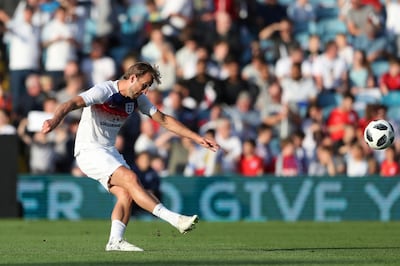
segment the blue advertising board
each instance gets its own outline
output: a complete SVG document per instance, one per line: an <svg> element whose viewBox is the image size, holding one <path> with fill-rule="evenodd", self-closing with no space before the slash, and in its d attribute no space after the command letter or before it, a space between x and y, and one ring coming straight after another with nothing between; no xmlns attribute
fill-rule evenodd
<svg viewBox="0 0 400 266"><path fill-rule="evenodd" d="M383 221L400 220L400 178L390 178L368 177L362 178L315 178L305 177L289 178L267 177L251 178L235 177L189 178L183 177L170 177L162 179L161 186L163 203L174 211L190 214L198 213L202 220L215 221L236 221L240 220L255 221L281 220L288 221L310 220L315 221L370 220ZM24 217L28 219L67 219L71 220L105 218L109 218L115 200L100 184L88 178L78 178L70 176L33 176L23 175L19 177L17 188L18 199L22 203L24 211Z"/></svg>

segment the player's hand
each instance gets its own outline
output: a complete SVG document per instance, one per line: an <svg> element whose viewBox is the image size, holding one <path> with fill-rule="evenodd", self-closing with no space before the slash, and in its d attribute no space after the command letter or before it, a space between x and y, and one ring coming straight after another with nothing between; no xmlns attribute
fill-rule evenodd
<svg viewBox="0 0 400 266"><path fill-rule="evenodd" d="M44 122L42 126L42 130L41 132L45 134L46 134L50 132L56 127L58 123L53 119L49 119L45 121Z"/></svg>
<svg viewBox="0 0 400 266"><path fill-rule="evenodd" d="M206 138L202 138L199 144L202 146L215 152L221 147L214 141Z"/></svg>

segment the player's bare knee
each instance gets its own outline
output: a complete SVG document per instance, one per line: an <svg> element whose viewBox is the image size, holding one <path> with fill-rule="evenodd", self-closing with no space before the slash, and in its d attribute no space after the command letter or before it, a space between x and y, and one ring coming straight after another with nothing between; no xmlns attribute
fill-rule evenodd
<svg viewBox="0 0 400 266"><path fill-rule="evenodd" d="M130 187L135 187L141 184L140 183L138 176L133 172L131 172L127 177L127 182L128 182Z"/></svg>
<svg viewBox="0 0 400 266"><path fill-rule="evenodd" d="M122 202L127 204L131 204L133 201L133 200L131 196L127 190L123 189L118 189L118 190L115 194L116 197L119 202Z"/></svg>

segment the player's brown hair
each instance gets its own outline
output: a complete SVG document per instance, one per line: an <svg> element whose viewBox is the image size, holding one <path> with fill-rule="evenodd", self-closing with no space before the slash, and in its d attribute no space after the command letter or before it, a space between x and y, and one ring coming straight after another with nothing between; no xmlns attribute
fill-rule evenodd
<svg viewBox="0 0 400 266"><path fill-rule="evenodd" d="M137 78L141 77L147 73L151 73L153 80L154 81L158 84L162 83L161 82L161 76L159 71L157 67L155 66L153 67L150 63L144 62L137 62L128 68L128 69L121 78L128 80L134 74Z"/></svg>

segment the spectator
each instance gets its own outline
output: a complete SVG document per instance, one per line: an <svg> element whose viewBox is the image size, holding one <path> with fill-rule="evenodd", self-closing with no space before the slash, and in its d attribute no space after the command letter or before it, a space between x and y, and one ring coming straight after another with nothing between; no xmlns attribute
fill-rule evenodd
<svg viewBox="0 0 400 266"><path fill-rule="evenodd" d="M191 149L189 152L188 161L185 167L184 174L186 176L199 176L208 177L213 175L217 172L218 168L217 161L217 153L204 149L200 148L192 143L188 143ZM215 139L215 130L211 129L205 132L204 136L210 139Z"/></svg>
<svg viewBox="0 0 400 266"><path fill-rule="evenodd" d="M241 72L242 79L258 87L260 92L265 89L272 83L274 76L264 58L262 55L255 54L252 58L250 63L244 66Z"/></svg>
<svg viewBox="0 0 400 266"><path fill-rule="evenodd" d="M183 46L177 50L176 54L177 68L177 77L184 79L190 79L194 77L196 72L196 65L198 58L197 50L198 46L198 43L195 37L193 32L193 28L188 27L184 29L181 35L181 39L183 44Z"/></svg>
<svg viewBox="0 0 400 266"><path fill-rule="evenodd" d="M10 97L8 92L5 92L5 91L1 85L0 86L0 110L5 110L3 111L11 112L12 110L12 102L11 97Z"/></svg>
<svg viewBox="0 0 400 266"><path fill-rule="evenodd" d="M176 59L174 53L172 49L168 44L164 44L162 47L162 53L161 57L156 63L160 72L160 74L163 78L163 82L162 83L158 85L158 90L162 91L165 95L166 94L170 91L171 91L176 81L177 73L176 74L177 64Z"/></svg>
<svg viewBox="0 0 400 266"><path fill-rule="evenodd" d="M314 35L310 35L308 41L308 45L305 51L304 50L305 56L304 60L305 59L310 65L312 71L312 67L315 61L320 55L322 52L322 47L321 40L319 36L320 35L312 34Z"/></svg>
<svg viewBox="0 0 400 266"><path fill-rule="evenodd" d="M391 1L387 0L386 3L386 7L385 9L387 14L386 23L386 32L389 38L392 39L395 45L395 48L397 52L395 55L400 58L400 22L398 18L398 14L400 14L400 0L395 1Z"/></svg>
<svg viewBox="0 0 400 266"><path fill-rule="evenodd" d="M148 16L148 11L144 1L140 0L141 1L136 0L132 1L119 1L118 20L119 29L118 33L119 49L128 50L133 49L137 49L143 44L145 37L145 27L147 22Z"/></svg>
<svg viewBox="0 0 400 266"><path fill-rule="evenodd" d="M133 148L136 155L142 152L146 152L152 155L157 155L158 151L157 147L155 143L155 134L153 126L150 120L151 119L144 118L146 119L142 119L142 121L140 125L140 134L136 140Z"/></svg>
<svg viewBox="0 0 400 266"><path fill-rule="evenodd" d="M299 116L290 106L282 102L282 89L279 84L280 83L275 82L269 87L268 92L269 92L268 97L265 102L258 102L257 108L260 112L262 122L273 128L274 132L274 136L283 139L289 137L295 130L298 126L300 121Z"/></svg>
<svg viewBox="0 0 400 266"><path fill-rule="evenodd" d="M243 141L242 146L242 154L239 160L238 165L238 173L246 177L252 177L259 176L263 174L263 161L261 157L256 153L256 142L252 139L247 139Z"/></svg>
<svg viewBox="0 0 400 266"><path fill-rule="evenodd" d="M27 118L23 118L20 123L17 130L18 134L23 142L28 147L29 163L29 168L31 173L35 174L54 173L56 169L55 168L57 156L56 148L56 144L64 143L66 136L63 126L57 130L47 135L41 132L40 129L32 132L28 131L30 126L29 123L33 122ZM51 114L55 111L56 105L57 103L55 99L50 98L45 100L43 104L43 108L44 112Z"/></svg>
<svg viewBox="0 0 400 266"><path fill-rule="evenodd" d="M316 158L310 162L309 168L308 171L308 175L313 176L317 176L322 177L331 176L331 177L336 175L336 169L334 160L331 149L327 147L321 146L320 145L317 149L316 154Z"/></svg>
<svg viewBox="0 0 400 266"><path fill-rule="evenodd" d="M338 91L344 91L347 80L347 68L346 63L343 59L338 56L338 49L336 44L334 41L330 41L325 45L325 49L324 53L319 56L314 62L312 72L316 82L317 87L319 90Z"/></svg>
<svg viewBox="0 0 400 266"><path fill-rule="evenodd" d="M273 137L273 133L272 128L265 124L261 124L258 128L257 130L256 147L256 154L263 159L263 172L266 173L274 173L274 164L275 156L274 151L272 145Z"/></svg>
<svg viewBox="0 0 400 266"><path fill-rule="evenodd" d="M395 147L393 146L389 146L385 151L385 159L381 162L380 169L380 175L383 177L392 177L397 176L400 172L400 165L399 165Z"/></svg>
<svg viewBox="0 0 400 266"><path fill-rule="evenodd" d="M355 50L354 55L353 62L351 67L349 70L349 84L351 92L356 96L357 92L363 89L375 87L375 80L369 63L367 60L365 52L361 50Z"/></svg>
<svg viewBox="0 0 400 266"><path fill-rule="evenodd" d="M348 125L356 125L358 120L358 116L356 112L355 112L353 108L354 100L354 96L349 93L343 96L342 103L337 107L333 109L328 118L326 123L327 127L330 137L333 141L333 142L337 142L344 138L345 128Z"/></svg>
<svg viewBox="0 0 400 266"><path fill-rule="evenodd" d="M338 33L335 38L335 42L337 46L338 50L338 56L344 60L346 61L347 67L349 67L353 64L354 56L354 49L353 45L349 43L348 39L346 34L342 33Z"/></svg>
<svg viewBox="0 0 400 266"><path fill-rule="evenodd" d="M380 60L384 60L385 56L393 52L386 39L386 37L379 34L378 30L372 23L368 23L366 27L366 32L357 38L353 42L353 46L357 49L365 51L367 60L370 63Z"/></svg>
<svg viewBox="0 0 400 266"><path fill-rule="evenodd" d="M301 70L301 66L298 62L291 65L291 72L289 77L282 79L281 84L283 92L282 95L282 102L290 105L294 105L296 109L298 108L305 113L308 104L314 102L316 98L318 92L314 82L312 78L303 75Z"/></svg>
<svg viewBox="0 0 400 266"><path fill-rule="evenodd" d="M52 76L55 86L58 87L63 78L63 72L68 62L77 59L77 53L79 46L77 38L78 35L76 31L76 27L67 21L67 11L64 7L60 7L55 11L53 19L44 25L42 33L42 46L44 47L46 54L44 65L45 71Z"/></svg>
<svg viewBox="0 0 400 266"><path fill-rule="evenodd" d="M391 58L389 62L389 70L380 77L379 86L382 93L382 94L386 95L389 91L393 91L400 90L400 59L395 58Z"/></svg>
<svg viewBox="0 0 400 266"><path fill-rule="evenodd" d="M258 88L249 83L242 79L240 72L240 67L239 63L236 59L232 58L228 58L225 62L225 68L228 74L227 78L223 80L221 87L217 92L217 96L216 103L223 103L231 106L235 104L238 98L239 94L243 91L247 91L250 95L253 104L258 94Z"/></svg>
<svg viewBox="0 0 400 266"><path fill-rule="evenodd" d="M220 157L218 161L220 168L221 173L227 174L231 174L236 173L237 169L237 164L240 158L242 151L242 144L240 138L234 135L232 131L231 124L229 120L225 118L220 120L217 125L215 141L220 145L221 149Z"/></svg>
<svg viewBox="0 0 400 266"><path fill-rule="evenodd" d="M353 144L350 150L348 155L344 158L346 158L346 175L349 177L362 177L368 174L368 162L365 155L364 151L362 147L359 143L354 143L356 144Z"/></svg>
<svg viewBox="0 0 400 266"><path fill-rule="evenodd" d="M357 38L363 35L366 35L369 22L373 23L375 27L378 26L380 22L379 23L379 18L375 12L374 8L371 6L362 4L362 0L351 0L351 6L347 13L345 20L346 20L347 27L348 31L353 37Z"/></svg>
<svg viewBox="0 0 400 266"><path fill-rule="evenodd" d="M82 74L81 71L79 63L77 60L68 61L63 71L63 78L61 83L57 85L55 84L54 83L54 88L55 92L57 92L62 89L65 88L67 81L70 77L80 75Z"/></svg>
<svg viewBox="0 0 400 266"><path fill-rule="evenodd" d="M248 92L242 91L239 95L234 106L227 106L223 108L224 112L231 121L235 132L242 140L250 138L255 138L256 130L260 123L261 123L261 119L259 113L253 107L252 100Z"/></svg>
<svg viewBox="0 0 400 266"><path fill-rule="evenodd" d="M260 41L266 40L270 40L274 43L272 57L272 62L276 62L279 58L283 58L289 56L290 47L296 46L299 47L300 45L294 38L293 29L293 25L291 21L286 18L280 21L280 22L269 25L271 26L266 27L259 32L259 37Z"/></svg>
<svg viewBox="0 0 400 266"><path fill-rule="evenodd" d="M227 78L227 73L223 71L223 66L225 61L229 54L231 49L228 42L224 40L218 40L217 42L213 44L212 48L212 51L210 59L210 63L208 69L210 75L215 78L218 79L222 80Z"/></svg>
<svg viewBox="0 0 400 266"><path fill-rule="evenodd" d="M155 196L159 199L161 199L162 195L160 187L160 178L155 170L151 166L151 155L144 151L137 154L134 162L131 166L132 170L134 170L138 177L145 190L146 190L151 194ZM132 208L133 215L139 215L142 209L138 206L135 203Z"/></svg>
<svg viewBox="0 0 400 266"><path fill-rule="evenodd" d="M188 0L176 0L174 1L160 0L156 2L159 8L161 18L166 22L162 29L163 33L170 38L176 38L186 25L190 23L192 17L193 11L193 5L192 1Z"/></svg>
<svg viewBox="0 0 400 266"><path fill-rule="evenodd" d="M116 67L115 62L112 57L105 55L106 47L105 39L96 38L98 39L93 39L91 46L91 50L90 55L82 60L81 64L81 68L82 72L86 75L87 79L87 84L89 87L101 82L111 79L116 75L117 71Z"/></svg>
<svg viewBox="0 0 400 266"><path fill-rule="evenodd" d="M84 76L81 74L74 74L76 75L69 76L66 81L66 86L60 90L55 94L55 96L58 102L65 102L71 99L75 96L82 92L82 88L84 87ZM81 115L82 110L74 110L67 115L68 118L72 118L79 119Z"/></svg>
<svg viewBox="0 0 400 266"><path fill-rule="evenodd" d="M352 125L346 125L344 129L344 133L343 138L336 143L334 145L336 155L337 154L340 156L345 156L350 153L351 148L354 144L358 142L357 133L357 128L355 125L351 124Z"/></svg>
<svg viewBox="0 0 400 266"><path fill-rule="evenodd" d="M241 37L238 26L233 23L231 16L227 12L220 11L214 14L215 21L215 25L208 34L204 35L204 44L210 43L214 43L220 40L224 40L229 44L231 53L237 55L242 51L242 42L244 41Z"/></svg>
<svg viewBox="0 0 400 266"><path fill-rule="evenodd" d="M299 31L308 31L309 27L310 24L316 20L316 11L313 5L307 0L296 0L296 1L289 4L287 8L287 12L288 16L293 22L295 26L295 30L297 27Z"/></svg>
<svg viewBox="0 0 400 266"><path fill-rule="evenodd" d="M306 115L302 121L301 128L305 135L303 142L303 147L305 148L308 160L312 159L316 156L315 152L319 143L321 138L325 135L324 120L323 115L322 108L316 104L312 104L308 106Z"/></svg>
<svg viewBox="0 0 400 266"><path fill-rule="evenodd" d="M169 176L170 174L167 169L166 166L165 159L160 156L153 156L151 160L151 165L152 169L157 172L158 175L162 178Z"/></svg>
<svg viewBox="0 0 400 266"><path fill-rule="evenodd" d="M182 91L178 89L173 89L169 94L167 104L164 104L164 112L174 117L193 131L198 132L198 123L197 110L188 108L189 107L184 106L184 95Z"/></svg>
<svg viewBox="0 0 400 266"><path fill-rule="evenodd" d="M0 135L13 135L17 132L15 127L10 123L10 119L9 115L5 110L1 109L0 110Z"/></svg>
<svg viewBox="0 0 400 266"><path fill-rule="evenodd" d="M276 176L285 177L293 177L298 176L301 172L301 168L300 163L297 158L295 152L295 147L291 139L287 138L288 139L283 139L281 142L281 151L277 158L277 159L275 163L275 174Z"/></svg>
<svg viewBox="0 0 400 266"><path fill-rule="evenodd" d="M255 17L256 15L256 32L258 32L264 28L276 23L279 23L283 19L287 18L287 8L281 4L280 4L278 0L266 0L262 1L257 1L256 12Z"/></svg>
<svg viewBox="0 0 400 266"><path fill-rule="evenodd" d="M196 102L196 107L202 110L206 110L211 107L214 103L217 96L216 91L220 86L220 81L214 78L207 73L207 60L201 59L196 62L196 73L194 77L185 81L186 86L189 92L189 96Z"/></svg>
<svg viewBox="0 0 400 266"><path fill-rule="evenodd" d="M308 60L304 60L304 53L301 47L297 46L293 46L295 47L291 47L289 52L289 56L278 59L277 64L276 62L275 75L276 77L281 80L285 78L290 77L292 73L292 68L291 68L293 64L300 64L301 66L301 72L302 76L308 77L311 76L311 65Z"/></svg>
<svg viewBox="0 0 400 266"><path fill-rule="evenodd" d="M309 163L306 151L304 147L303 148L303 143L305 136L304 132L300 130L297 130L291 137L295 149L295 153L297 160L298 160L300 169L299 168L299 173L303 174L307 174L308 170Z"/></svg>
<svg viewBox="0 0 400 266"><path fill-rule="evenodd" d="M11 21L10 17L5 12L0 9L0 22L5 23L7 32L9 33L8 39L9 49L9 62L8 66L10 71L10 89L12 96L13 108L14 112L20 105L20 101L26 94L26 88L25 83L28 76L33 73L39 71L41 51L40 46L40 28L34 25L32 21L34 10L31 6L26 6L23 10L23 18L19 20Z"/></svg>
<svg viewBox="0 0 400 266"><path fill-rule="evenodd" d="M142 46L140 52L140 56L143 61L145 61L149 62L153 64L159 60L160 60L162 53L163 48L165 44L168 44L165 39L163 34L161 30L161 26L156 24L153 24L151 28L149 40Z"/></svg>
<svg viewBox="0 0 400 266"><path fill-rule="evenodd" d="M54 98L56 93L55 89L54 84L53 78L49 75L45 74L41 74L39 79L40 81L41 86L43 94L47 97L49 97Z"/></svg>
<svg viewBox="0 0 400 266"><path fill-rule="evenodd" d="M16 108L17 119L20 119L26 117L30 111L35 110L43 110L43 103L45 96L42 91L40 80L40 76L37 74L30 74L27 78L25 83L26 91L26 96L20 99L19 104Z"/></svg>

